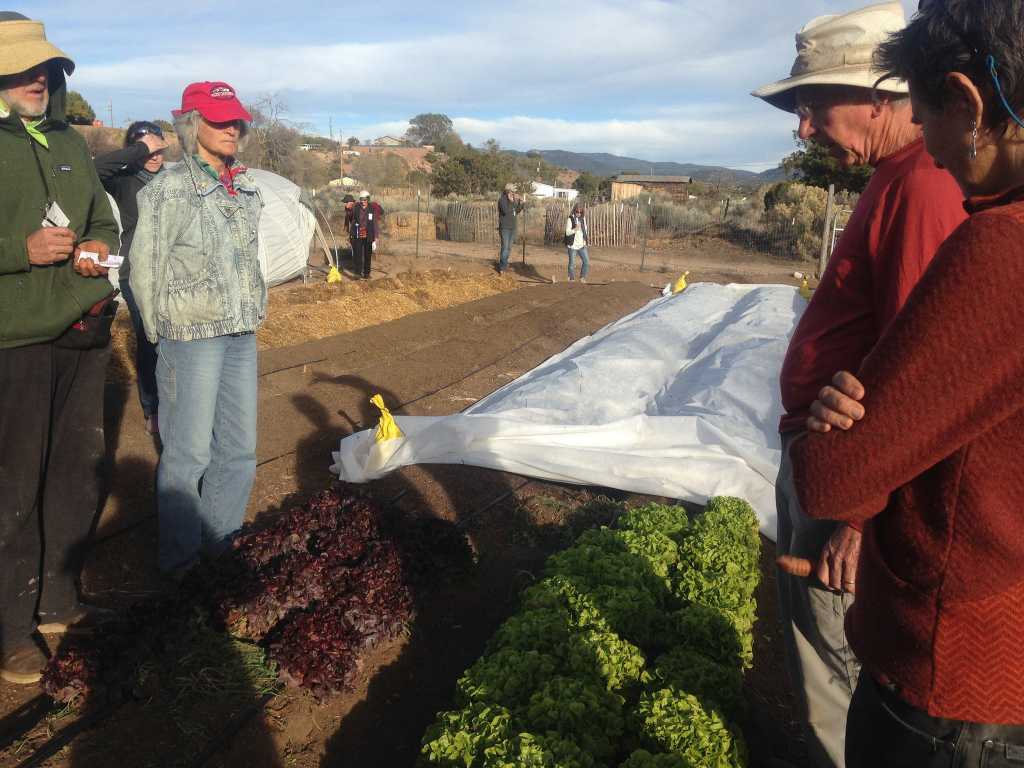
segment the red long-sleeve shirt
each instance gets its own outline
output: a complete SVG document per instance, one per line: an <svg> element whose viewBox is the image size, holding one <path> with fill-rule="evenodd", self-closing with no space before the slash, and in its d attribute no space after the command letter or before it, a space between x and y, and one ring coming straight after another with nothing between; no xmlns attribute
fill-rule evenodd
<svg viewBox="0 0 1024 768"><path fill-rule="evenodd" d="M962 192L947 171L938 168L919 140L879 162L848 223L825 272L791 339L780 375L782 402L785 412L779 427L781 432L803 431L812 401L838 370L855 371L903 304L940 245L965 218Z"/></svg>
<svg viewBox="0 0 1024 768"><path fill-rule="evenodd" d="M866 522L857 577L857 599L847 619L847 635L858 657L874 675L897 683L899 697L935 716L989 723L1024 723L1024 477L1024 344L1021 339L1021 297L1024 290L1024 188L997 200L973 200L967 207L973 214L946 242L859 372L866 389L864 418L850 430L800 437L791 448L795 483L804 509L810 517Z"/></svg>

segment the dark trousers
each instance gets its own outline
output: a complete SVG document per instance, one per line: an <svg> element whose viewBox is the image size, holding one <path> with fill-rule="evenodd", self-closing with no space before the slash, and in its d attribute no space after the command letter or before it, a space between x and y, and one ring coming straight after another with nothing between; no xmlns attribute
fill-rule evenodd
<svg viewBox="0 0 1024 768"><path fill-rule="evenodd" d="M372 242L367 238L351 238L353 258L353 263L356 270L363 278L370 278L372 255Z"/></svg>
<svg viewBox="0 0 1024 768"><path fill-rule="evenodd" d="M901 700L897 695L877 683L866 673L861 675L849 710L846 740L846 763L848 768L1020 768L1024 763L1024 725L983 724L933 717ZM993 684L998 686L998 671L991 670Z"/></svg>
<svg viewBox="0 0 1024 768"><path fill-rule="evenodd" d="M159 399L156 378L157 347L148 340L145 333L140 312L136 303L127 277L119 279L119 286L129 312L136 341L136 349L137 389L144 416L148 417L158 412Z"/></svg>
<svg viewBox="0 0 1024 768"><path fill-rule="evenodd" d="M77 584L97 504L105 450L103 431L103 391L109 348L86 350L61 349L50 343L0 350L0 563L0 654L24 642L34 630L37 611L44 620L59 618L75 607L78 599Z"/></svg>

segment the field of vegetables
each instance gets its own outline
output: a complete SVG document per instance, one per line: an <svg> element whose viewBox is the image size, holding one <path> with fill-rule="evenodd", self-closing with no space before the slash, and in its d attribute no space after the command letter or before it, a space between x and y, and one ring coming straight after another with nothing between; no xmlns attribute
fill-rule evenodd
<svg viewBox="0 0 1024 768"><path fill-rule="evenodd" d="M443 712L425 735L420 764L457 768L502 768L509 766L660 768L737 768L746 765L745 749L738 725L743 716L743 670L750 665L760 542L755 517L748 504L738 499L716 498L691 522L683 507L651 504L626 511L612 526L585 532L571 548L548 559L543 579L523 593L521 609L498 629L485 654L457 683L457 709Z"/></svg>

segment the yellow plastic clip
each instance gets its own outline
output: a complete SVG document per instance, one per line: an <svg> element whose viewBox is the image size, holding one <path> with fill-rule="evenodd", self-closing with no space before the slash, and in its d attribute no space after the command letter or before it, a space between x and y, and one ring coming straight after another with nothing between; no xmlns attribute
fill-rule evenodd
<svg viewBox="0 0 1024 768"><path fill-rule="evenodd" d="M327 283L330 284L342 282L343 278L340 272L336 266L332 266L328 274L327 279Z"/></svg>
<svg viewBox="0 0 1024 768"><path fill-rule="evenodd" d="M677 294L683 291L687 288L687 284L686 277L691 273L688 271L684 271L675 283L672 290L673 294Z"/></svg>
<svg viewBox="0 0 1024 768"><path fill-rule="evenodd" d="M391 413L385 405L382 397L379 393L371 397L370 402L374 405L381 411L381 415L378 424L375 437L377 443L402 438L404 437L404 433L400 430Z"/></svg>
<svg viewBox="0 0 1024 768"><path fill-rule="evenodd" d="M814 290L809 287L807 278L805 277L802 281L799 291L800 296L809 301L811 298L813 291Z"/></svg>

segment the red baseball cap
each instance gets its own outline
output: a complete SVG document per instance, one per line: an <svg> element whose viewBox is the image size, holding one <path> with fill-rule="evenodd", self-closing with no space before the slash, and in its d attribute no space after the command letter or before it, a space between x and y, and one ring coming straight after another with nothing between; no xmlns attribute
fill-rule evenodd
<svg viewBox="0 0 1024 768"><path fill-rule="evenodd" d="M174 117L196 110L205 118L212 122L225 122L235 120L252 121L252 117L239 101L233 88L226 83L205 81L189 84L185 89L182 96L181 110L171 110Z"/></svg>

